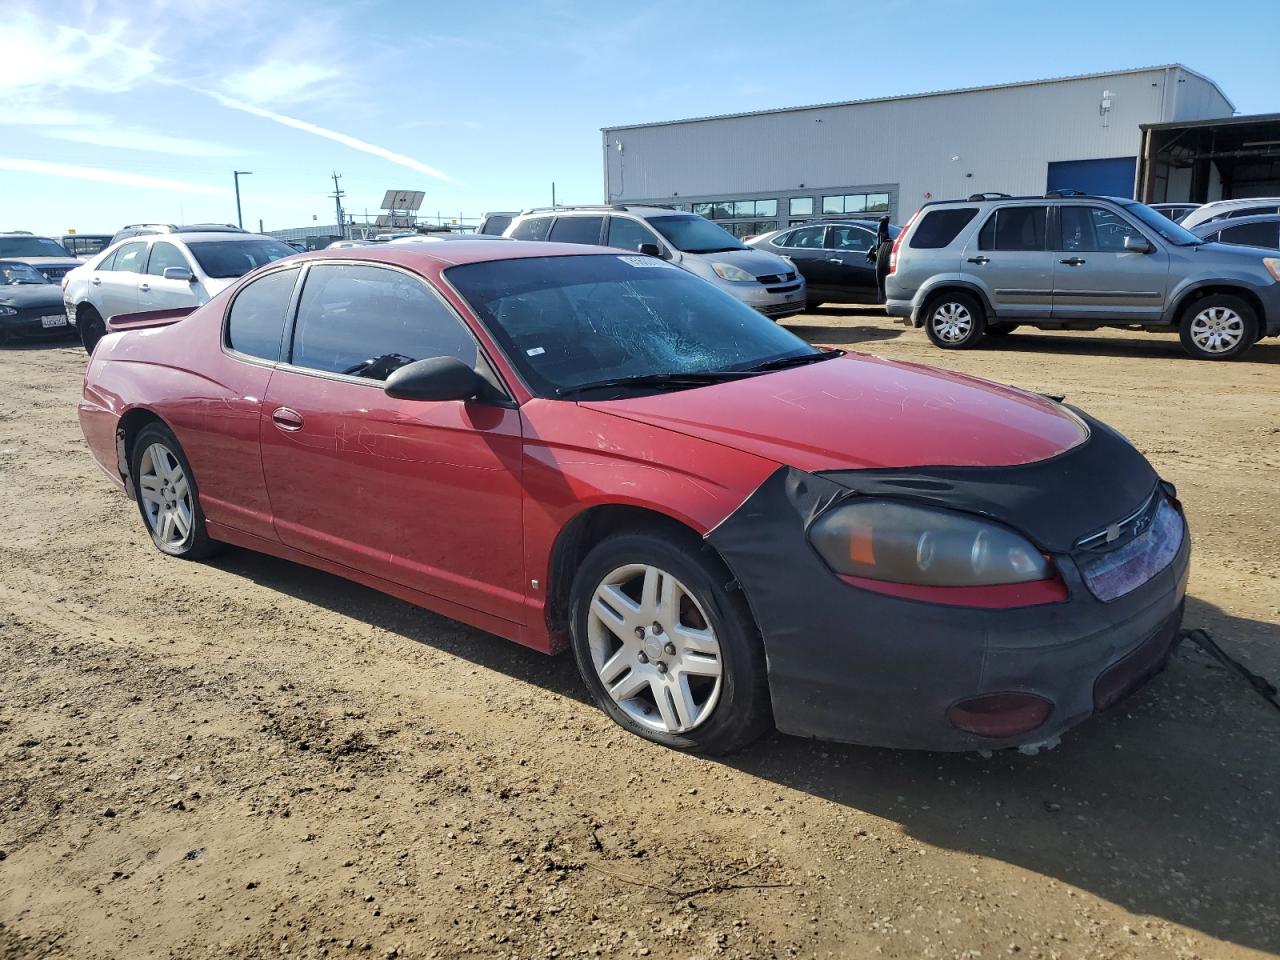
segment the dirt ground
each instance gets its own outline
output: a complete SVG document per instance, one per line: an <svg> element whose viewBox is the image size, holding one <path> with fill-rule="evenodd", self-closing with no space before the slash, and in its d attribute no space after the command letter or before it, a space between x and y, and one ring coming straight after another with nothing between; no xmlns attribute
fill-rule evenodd
<svg viewBox="0 0 1280 960"><path fill-rule="evenodd" d="M97 471L82 444L75 411L84 359L79 347L0 348L0 957L590 957L1217 958L1274 956L1280 949L1280 716L1216 665L1185 648L1147 690L1038 755L928 755L812 743L776 735L727 761L677 755L622 733L589 704L569 658L550 659L333 577L240 551L203 566L161 557L143 534L137 512ZM1212 364L1183 359L1174 338L1122 333L1017 334L996 348L949 354L871 311L829 309L790 324L811 340L970 372L1068 398L1119 427L1181 490L1196 542L1187 625L1205 627L1254 670L1280 677L1280 341L1265 342L1240 363Z"/></svg>

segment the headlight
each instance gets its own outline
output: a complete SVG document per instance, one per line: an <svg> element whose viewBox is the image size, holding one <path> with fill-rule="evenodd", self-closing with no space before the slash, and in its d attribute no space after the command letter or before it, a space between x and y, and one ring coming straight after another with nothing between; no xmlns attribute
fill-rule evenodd
<svg viewBox="0 0 1280 960"><path fill-rule="evenodd" d="M1276 282L1280 282L1280 258L1263 258L1263 264Z"/></svg>
<svg viewBox="0 0 1280 960"><path fill-rule="evenodd" d="M0 316L12 316L17 314L18 310L8 306L0 305Z"/></svg>
<svg viewBox="0 0 1280 960"><path fill-rule="evenodd" d="M713 270L720 278L731 281L741 281L752 282L756 280L755 276L731 264L720 262L713 262L711 265Z"/></svg>
<svg viewBox="0 0 1280 960"><path fill-rule="evenodd" d="M810 539L819 553L837 573L891 582L933 586L976 586L1020 583L1047 579L1051 575L1046 559L1030 542L1007 528L962 514L887 501L865 501L839 507L822 516L811 528Z"/></svg>

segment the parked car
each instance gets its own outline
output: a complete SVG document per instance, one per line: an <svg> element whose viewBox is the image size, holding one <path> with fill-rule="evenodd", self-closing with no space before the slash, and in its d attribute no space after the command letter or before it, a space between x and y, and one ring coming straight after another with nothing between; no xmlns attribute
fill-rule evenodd
<svg viewBox="0 0 1280 960"><path fill-rule="evenodd" d="M1217 220L1280 213L1280 198L1243 198L1210 202L1202 205L1184 216L1180 222L1186 229L1191 229L1200 224Z"/></svg>
<svg viewBox="0 0 1280 960"><path fill-rule="evenodd" d="M130 224L115 233L109 242L113 245L121 240L133 237L175 233L248 233L244 229L235 225L210 223L182 225L159 223Z"/></svg>
<svg viewBox="0 0 1280 960"><path fill-rule="evenodd" d="M506 241L510 238L486 236L482 236L472 233L436 232L425 234L416 234L397 238L389 242L397 245L406 244L460 241L475 241L479 240L488 241Z"/></svg>
<svg viewBox="0 0 1280 960"><path fill-rule="evenodd" d="M63 281L63 302L67 318L76 327L86 351L90 353L105 332L107 320L113 316L145 310L167 309L203 304L254 268L297 253L293 248L273 238L236 231L204 232L181 232L145 235L117 243L66 276Z"/></svg>
<svg viewBox="0 0 1280 960"><path fill-rule="evenodd" d="M1154 210L1164 215L1176 223L1181 222L1186 215L1199 208L1202 204L1192 203L1154 203L1148 205Z"/></svg>
<svg viewBox="0 0 1280 960"><path fill-rule="evenodd" d="M484 215L480 225L476 230L477 235L502 236L512 221L520 214L517 210L509 212L491 212Z"/></svg>
<svg viewBox="0 0 1280 960"><path fill-rule="evenodd" d="M62 306L60 285L48 279L37 269L24 262L15 260L0 260L0 343L23 339L43 339L68 336L68 325Z"/></svg>
<svg viewBox="0 0 1280 960"><path fill-rule="evenodd" d="M112 241L112 235L82 234L66 234L61 239L61 244L70 254L80 260L86 260L104 250Z"/></svg>
<svg viewBox="0 0 1280 960"><path fill-rule="evenodd" d="M772 726L801 735L904 748L975 750L1046 741L1115 703L1162 668L1179 631L1191 545L1176 493L1125 438L1092 417L1040 395L926 367L812 347L719 288L656 258L585 245L477 242L392 245L310 254L263 268L202 308L116 317L87 366L79 416L92 457L137 504L142 526L162 553L195 560L233 543L346 577L544 652L572 649L586 685L601 708L625 729L670 747L721 753L748 743Z"/></svg>
<svg viewBox="0 0 1280 960"><path fill-rule="evenodd" d="M780 255L791 261L805 279L807 290L807 304L811 309L825 302L856 303L877 303L879 296L876 279L875 258L877 221L843 220L814 223L766 233L746 242L753 248ZM890 224L889 237L895 239L902 228Z"/></svg>
<svg viewBox="0 0 1280 960"><path fill-rule="evenodd" d="M1192 228L1191 232L1202 239L1208 241L1271 249L1280 249L1280 214L1267 214L1246 217L1223 219L1204 222Z"/></svg>
<svg viewBox="0 0 1280 960"><path fill-rule="evenodd" d="M1090 330L1108 326L1139 327L1156 332L1179 332L1184 350L1196 359L1236 359L1262 337L1280 335L1280 258L1275 251L1207 243L1143 204L1118 198L1051 194L1045 197L975 197L924 205L895 241L887 279L887 312L925 330L933 344L945 349L973 348L986 336L1007 334L1021 324L1046 329Z"/></svg>
<svg viewBox="0 0 1280 960"><path fill-rule="evenodd" d="M355 239L342 239L331 242L326 249L347 249L368 246L375 242L371 240Z"/></svg>
<svg viewBox="0 0 1280 960"><path fill-rule="evenodd" d="M777 255L749 248L722 227L702 217L662 207L611 205L549 208L527 211L514 220L503 235L515 239L605 245L657 257L711 282L774 320L804 312L806 304L806 283L793 264Z"/></svg>
<svg viewBox="0 0 1280 960"><path fill-rule="evenodd" d="M66 273L80 266L82 262L75 258L55 239L22 231L0 234L0 259L8 261L19 261L35 268L49 281L59 282Z"/></svg>

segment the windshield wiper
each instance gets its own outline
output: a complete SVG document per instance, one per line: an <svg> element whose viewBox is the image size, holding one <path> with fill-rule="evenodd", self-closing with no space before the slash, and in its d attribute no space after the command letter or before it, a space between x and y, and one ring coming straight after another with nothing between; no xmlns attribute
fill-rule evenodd
<svg viewBox="0 0 1280 960"><path fill-rule="evenodd" d="M760 363L747 368L744 372L755 373L782 369L836 358L845 354L844 350L825 350L815 353L789 356L778 358Z"/></svg>
<svg viewBox="0 0 1280 960"><path fill-rule="evenodd" d="M555 389L555 396L562 397L572 394L601 389L638 387L681 388L693 387L739 379L750 375L750 371L698 371L646 374L612 378Z"/></svg>

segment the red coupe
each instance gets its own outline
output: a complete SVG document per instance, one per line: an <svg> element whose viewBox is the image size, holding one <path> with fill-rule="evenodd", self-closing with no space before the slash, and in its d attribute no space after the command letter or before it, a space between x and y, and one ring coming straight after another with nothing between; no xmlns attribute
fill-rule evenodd
<svg viewBox="0 0 1280 960"><path fill-rule="evenodd" d="M1118 700L1162 668L1180 625L1190 541L1176 493L1119 433L1054 399L916 365L814 348L711 285L657 258L594 247L478 240L437 245L377 246L300 255L260 268L200 308L116 317L89 361L79 413L87 443L102 469L134 499L155 546L174 557L203 558L223 543L254 549L349 578L550 654L571 646L586 684L603 709L627 730L672 747L721 753L746 744L771 726L800 735L898 747L963 750L1043 742Z"/></svg>

